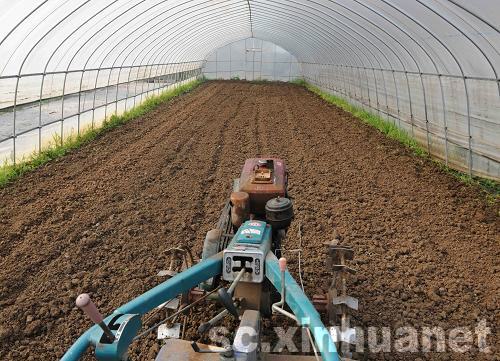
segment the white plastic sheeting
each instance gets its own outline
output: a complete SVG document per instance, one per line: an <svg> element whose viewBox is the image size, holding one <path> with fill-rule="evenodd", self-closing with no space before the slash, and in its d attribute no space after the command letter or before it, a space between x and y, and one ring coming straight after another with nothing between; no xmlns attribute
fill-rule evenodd
<svg viewBox="0 0 500 361"><path fill-rule="evenodd" d="M16 160L16 146L26 135L39 139L35 150L42 148L41 135L46 127L64 128L65 121L77 122L76 131L80 131L80 120L90 112L92 120L125 109L147 96L179 81L198 76L204 61L215 49L245 38L256 38L276 44L294 56L300 64L304 78L325 90L334 93L383 116L411 132L429 151L453 167L478 175L500 179L500 3L496 0L243 0L202 0L189 1L167 0L36 0L13 1L0 0L0 109L0 155L6 148L11 159Z"/></svg>
<svg viewBox="0 0 500 361"><path fill-rule="evenodd" d="M284 49L272 43L258 39L252 38L248 38L243 40L237 41L217 49L207 56L202 71L206 79L242 79L251 81L258 80L285 81L292 81L302 77L299 63L296 58Z"/></svg>

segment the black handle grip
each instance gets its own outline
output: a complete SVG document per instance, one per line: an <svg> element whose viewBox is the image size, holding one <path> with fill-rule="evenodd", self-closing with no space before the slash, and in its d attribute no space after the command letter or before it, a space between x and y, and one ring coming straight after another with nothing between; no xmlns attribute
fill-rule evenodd
<svg viewBox="0 0 500 361"><path fill-rule="evenodd" d="M222 304L234 317L238 318L239 316L238 311L235 305L234 304L232 297L227 291L225 288L220 288L218 291L219 299Z"/></svg>

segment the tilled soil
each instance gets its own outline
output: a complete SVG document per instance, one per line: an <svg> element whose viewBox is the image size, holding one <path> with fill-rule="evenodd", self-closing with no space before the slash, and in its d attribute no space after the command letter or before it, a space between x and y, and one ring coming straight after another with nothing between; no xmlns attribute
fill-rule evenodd
<svg viewBox="0 0 500 361"><path fill-rule="evenodd" d="M331 275L324 267L324 242L332 240L336 231L341 237L341 242L355 248L355 259L351 264L359 272L349 280L350 294L360 299L360 311L355 322L362 327L389 327L395 340L398 326L414 326L419 333L424 326L444 328L447 337L451 329L458 326L470 328L474 346L464 354L453 352L448 345L445 353L405 353L393 352L366 354L371 359L396 360L495 360L499 351L496 333L499 320L499 230L498 209L487 205L479 191L463 184L436 168L430 161L416 157L400 145L300 87L286 84L255 84L240 82L208 82L189 94L164 105L147 115L110 132L88 145L25 176L0 192L0 360L57 359L91 323L74 306L74 299L81 291L90 293L105 314L160 282L157 272L166 267L165 250L177 245L189 245L195 254L200 254L203 236L214 224L245 159L260 154L276 154L286 159L290 170L290 193L294 202L296 216L285 245L289 250L299 247L298 228L302 230L303 266L305 289L309 296L323 292ZM133 344L131 359L150 360L161 347L152 335L142 343ZM487 340L491 353L478 353L475 328L482 319L492 330ZM189 315L185 338L197 339L196 327L207 314L201 306ZM289 253L291 270L297 275L297 256Z"/></svg>

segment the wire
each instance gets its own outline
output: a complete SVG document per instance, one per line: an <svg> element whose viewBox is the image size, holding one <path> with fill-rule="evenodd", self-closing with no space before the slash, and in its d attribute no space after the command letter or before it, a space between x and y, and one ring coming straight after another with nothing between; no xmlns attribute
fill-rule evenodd
<svg viewBox="0 0 500 361"><path fill-rule="evenodd" d="M304 286L302 276L302 266L301 268L302 263L301 259L302 249L302 227L300 222L298 231L299 239L298 259L299 279L303 293L304 292ZM311 332L309 328L306 328L310 343L311 343L315 357L317 361L320 361L316 347L312 337Z"/></svg>
<svg viewBox="0 0 500 361"><path fill-rule="evenodd" d="M297 249L287 250L283 248L280 249L280 251L285 252L294 252L298 253L298 267L299 279L302 291L305 293L304 285L302 275L302 257L301 259L302 251L302 226L300 222L299 225L298 233L299 241L299 246ZM307 334L310 342L312 346L315 357L317 361L322 361L319 357L317 349L311 333L310 329L306 327Z"/></svg>
<svg viewBox="0 0 500 361"><path fill-rule="evenodd" d="M222 286L218 286L218 287L211 291L206 294L197 300L196 300L190 304L171 315L162 320L143 332L133 338L133 342L134 341L149 333L160 326L162 324L172 319L187 310L191 308L195 305L199 303L207 298L212 294L218 291Z"/></svg>
<svg viewBox="0 0 500 361"><path fill-rule="evenodd" d="M315 357L317 361L321 361L318 355L318 353L314 342L312 337L311 332L309 328L306 328L310 343L311 343Z"/></svg>
<svg viewBox="0 0 500 361"><path fill-rule="evenodd" d="M299 236L299 240L298 259L299 279L301 286L303 292L304 290L304 286L302 276L302 266L301 268L302 263L301 259L302 249L302 230L301 223L299 223L299 228L298 232Z"/></svg>
<svg viewBox="0 0 500 361"><path fill-rule="evenodd" d="M175 297L165 302L160 306L155 309L153 313L148 316L144 321L143 323L145 324L149 322L148 321L152 319L156 314L157 313L165 307L166 307L168 303L169 303L177 297Z"/></svg>

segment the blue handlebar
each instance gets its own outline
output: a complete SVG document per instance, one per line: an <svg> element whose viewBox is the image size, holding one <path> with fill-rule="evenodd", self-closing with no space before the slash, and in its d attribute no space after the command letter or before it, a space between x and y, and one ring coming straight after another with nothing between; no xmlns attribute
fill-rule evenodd
<svg viewBox="0 0 500 361"><path fill-rule="evenodd" d="M314 337L315 342L321 354L323 361L340 361L336 347L329 332L324 325L318 312L288 271L285 271L285 282L286 302L297 318L300 326L308 327ZM282 287L281 282L281 272L279 268L278 260L272 252L269 252L266 258L265 270L266 276L277 290L281 292Z"/></svg>
<svg viewBox="0 0 500 361"><path fill-rule="evenodd" d="M222 252L209 258L178 274L115 310L112 314L105 318L107 325L116 315L125 314L133 314L142 315L181 293L187 292L193 287L206 280L221 274L223 254ZM310 329L324 361L339 361L336 348L328 331L323 324L319 314L288 271L285 274L285 285L287 296L286 302L289 306L299 321L300 325ZM63 361L78 361L90 345L96 346L102 333L101 329L96 324L78 338L61 359ZM266 276L277 290L281 291L281 274L277 259L273 253L269 252L265 262L265 270Z"/></svg>
<svg viewBox="0 0 500 361"><path fill-rule="evenodd" d="M150 311L161 304L177 296L178 294L186 292L198 284L208 279L221 274L222 264L222 252L209 258L178 274L148 291L115 310L112 315L105 318L105 323L107 323L115 316L119 314L137 314L142 315ZM101 332L98 326L94 325L78 338L78 339L62 357L61 361L77 361L85 352L89 345L95 345L98 341L96 335Z"/></svg>

